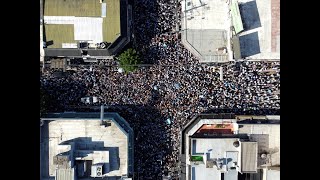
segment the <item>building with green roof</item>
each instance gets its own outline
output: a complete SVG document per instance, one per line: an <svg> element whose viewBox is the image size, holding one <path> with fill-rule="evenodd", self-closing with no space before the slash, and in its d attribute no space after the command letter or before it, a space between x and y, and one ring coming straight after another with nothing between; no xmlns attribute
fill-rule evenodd
<svg viewBox="0 0 320 180"><path fill-rule="evenodd" d="M111 58L119 52L124 46L130 42L131 36L131 20L132 8L128 1L129 0L44 0L43 5L43 20L44 24L43 27L45 56L50 57L65 57L91 59L102 59Z"/></svg>

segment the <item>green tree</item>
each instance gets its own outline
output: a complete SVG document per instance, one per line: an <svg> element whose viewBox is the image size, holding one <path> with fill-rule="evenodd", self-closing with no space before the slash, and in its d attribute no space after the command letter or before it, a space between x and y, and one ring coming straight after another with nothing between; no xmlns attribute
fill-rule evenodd
<svg viewBox="0 0 320 180"><path fill-rule="evenodd" d="M138 65L141 62L139 56L135 50L131 48L127 49L127 50L120 54L118 58L120 66L125 72L125 73L132 72L138 68L137 64Z"/></svg>

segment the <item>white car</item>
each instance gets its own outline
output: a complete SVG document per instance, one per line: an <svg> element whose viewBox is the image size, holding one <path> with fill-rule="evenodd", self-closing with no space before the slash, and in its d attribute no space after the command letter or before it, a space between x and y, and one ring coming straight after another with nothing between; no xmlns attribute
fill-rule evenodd
<svg viewBox="0 0 320 180"><path fill-rule="evenodd" d="M98 98L94 96L89 96L91 97L85 97L81 98L81 102L86 104L90 104L97 103L98 102Z"/></svg>

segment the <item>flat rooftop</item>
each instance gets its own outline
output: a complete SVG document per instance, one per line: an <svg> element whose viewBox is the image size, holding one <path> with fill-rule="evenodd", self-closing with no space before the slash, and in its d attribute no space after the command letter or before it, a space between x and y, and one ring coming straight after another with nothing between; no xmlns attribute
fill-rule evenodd
<svg viewBox="0 0 320 180"><path fill-rule="evenodd" d="M207 159L221 158L225 158L227 154L231 152L234 153L238 153L238 156L235 156L231 161L239 162L238 161L238 159L240 148L233 145L234 142L239 140L238 138L222 139L202 139L196 138L198 139L191 139L192 143L192 154L196 155L197 154L201 154L206 153L207 155ZM222 172L215 167L211 168L206 168L206 164L202 164L200 165L192 166L191 169L195 168L193 169L195 170L191 170L191 177L195 177L194 180L211 179L220 180L221 178L221 174Z"/></svg>
<svg viewBox="0 0 320 180"><path fill-rule="evenodd" d="M269 60L269 59L276 60L280 60L280 0L238 0L240 12L244 28L243 32L239 33L240 47L241 51L241 55L250 59L254 59Z"/></svg>
<svg viewBox="0 0 320 180"><path fill-rule="evenodd" d="M242 124L240 125L239 126L239 134L245 133L249 134L249 138L254 141L258 142L258 153L269 152L271 155L269 160L268 161L264 161L259 158L258 159L258 166L262 166L267 165L271 166L274 165L280 165L280 124Z"/></svg>
<svg viewBox="0 0 320 180"><path fill-rule="evenodd" d="M185 0L181 2L183 15L182 22L182 41L185 45L192 53L200 58L200 62L227 61L229 57L228 58L228 54L230 50L229 37L231 21L228 15L229 7L226 1L216 0Z"/></svg>
<svg viewBox="0 0 320 180"><path fill-rule="evenodd" d="M128 160L127 162L128 155L127 150L128 145L128 141L127 137L118 127L118 126L111 122L111 126L104 128L100 127L100 120L61 120L57 121L49 122L49 172L50 176L54 175L56 167L53 163L53 157L61 153L65 152L64 148L59 147L59 144L68 141L81 137L81 140L88 141L82 144L88 144L96 142L102 143L105 148L109 148L110 166L111 171L107 176L120 176L127 173ZM116 161L118 156L120 160L119 166Z"/></svg>
<svg viewBox="0 0 320 180"><path fill-rule="evenodd" d="M275 169L280 169L280 116L253 116L257 119L259 119L261 124L252 120L252 123L244 120L240 121L236 120L235 116L228 115L224 116L217 116L214 114L201 114L193 118L184 128L181 141L181 157L183 173L181 174L181 178L189 180L204 179L221 179L221 173L224 173L224 179L232 180L238 179L238 171L250 174L249 176L254 176L261 173L257 168L262 168L271 167ZM216 131L221 129L233 129L236 133L231 136L227 136L223 130L221 135L213 136L194 136L194 134L198 134L202 131L212 130ZM224 163L226 166L219 170L215 164L212 169L209 164L202 164L209 159L222 159L225 158L233 161ZM266 172L262 172L264 176L269 173L270 178L278 176L280 170L273 172ZM239 165L236 170L231 164L234 162ZM245 119L251 119L251 117L240 116ZM235 145L239 140L239 146ZM226 131L228 135L229 135L230 131ZM278 121L278 123L272 122L274 121ZM263 153L267 156L262 156Z"/></svg>
<svg viewBox="0 0 320 180"><path fill-rule="evenodd" d="M56 167L54 159L56 155L70 154L70 151L74 152L72 158L79 160L92 160L92 164L101 163L107 163L107 167L103 167L108 170L103 174L110 177L126 175L132 175L133 171L133 132L128 123L123 120L117 113L105 113L104 120L108 122L108 126L101 125L101 121L99 118L99 113L71 113L57 113L47 114L42 118L43 122L41 129L40 151L41 153L41 176L42 180L50 179L54 178Z"/></svg>
<svg viewBox="0 0 320 180"><path fill-rule="evenodd" d="M192 154L198 154L205 153L209 153L210 158L222 158L225 156L225 152L228 151L239 151L240 149L235 147L233 144L234 142L239 140L238 138L218 139L208 138L204 139L206 138L200 139L202 138L198 138L196 139L192 139L192 152L193 150Z"/></svg>
<svg viewBox="0 0 320 180"><path fill-rule="evenodd" d="M191 166L191 180L201 180L208 179L221 180L221 172L219 171L214 168L205 168L207 167L203 164L202 164L195 166Z"/></svg>
<svg viewBox="0 0 320 180"><path fill-rule="evenodd" d="M79 41L91 41L99 43L102 42L107 42L112 43L121 35L120 20L120 0L108 0L101 3L97 0L44 0L44 32L45 40L47 43L47 48L62 48L64 42L64 47L68 47L68 44L75 43Z"/></svg>
<svg viewBox="0 0 320 180"><path fill-rule="evenodd" d="M280 180L280 171L276 170L266 170L265 174L266 172L266 180Z"/></svg>

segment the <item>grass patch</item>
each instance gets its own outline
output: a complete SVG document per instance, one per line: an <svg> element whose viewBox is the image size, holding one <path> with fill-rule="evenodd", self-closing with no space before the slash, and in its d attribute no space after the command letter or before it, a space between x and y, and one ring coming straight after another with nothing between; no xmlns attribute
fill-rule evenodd
<svg viewBox="0 0 320 180"><path fill-rule="evenodd" d="M44 0L44 16L64 16L87 17L101 17L101 5L98 0ZM111 43L117 39L120 35L121 31L120 22L120 0L108 0L103 2L106 3L107 7L106 17L103 20L102 28L103 37L103 41L109 42ZM47 48L61 48L61 43L71 43L76 42L74 39L74 35L71 36L70 32L74 33L74 29L72 26L72 31L70 26L74 25L45 25L45 30L47 41L53 40L55 43Z"/></svg>
<svg viewBox="0 0 320 180"><path fill-rule="evenodd" d="M44 15L47 16L67 16L86 17L100 17L101 15L101 5L98 0L44 0Z"/></svg>
<svg viewBox="0 0 320 180"><path fill-rule="evenodd" d="M116 39L120 34L121 30L120 27L120 1L118 0L108 0L107 2L106 0L107 6L107 13L106 18L103 19L103 40L111 43L116 40Z"/></svg>
<svg viewBox="0 0 320 180"><path fill-rule="evenodd" d="M50 25L45 25L45 33L47 45L48 45L47 48L62 48L62 43L76 43L76 41L74 39L74 25L65 25L67 24L62 25L52 24L48 24ZM51 41L53 41L53 44L51 45L47 44Z"/></svg>

